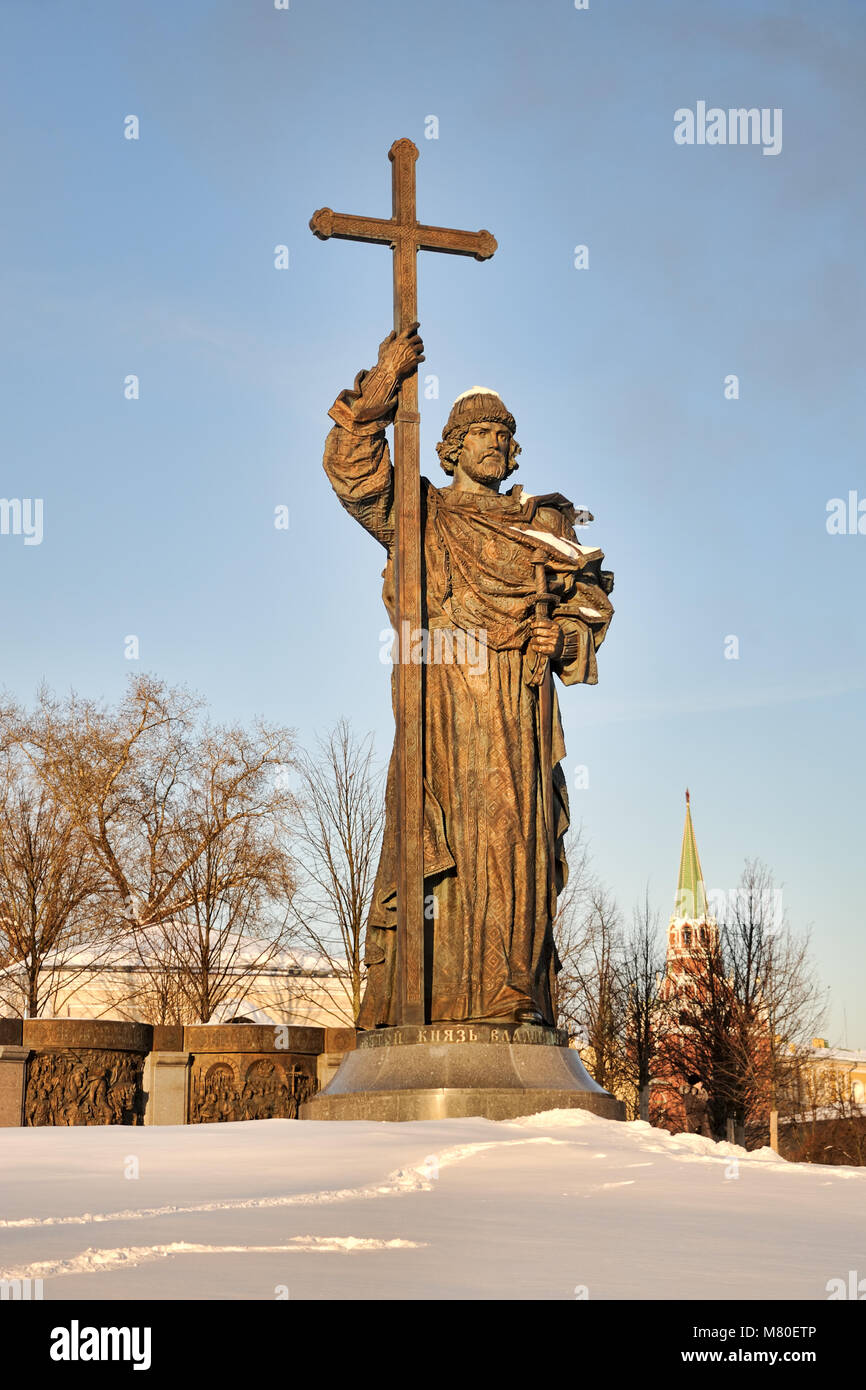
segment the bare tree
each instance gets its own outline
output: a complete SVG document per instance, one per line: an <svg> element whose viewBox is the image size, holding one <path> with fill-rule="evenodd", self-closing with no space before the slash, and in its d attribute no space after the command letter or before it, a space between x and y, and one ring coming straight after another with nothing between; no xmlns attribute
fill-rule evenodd
<svg viewBox="0 0 866 1390"><path fill-rule="evenodd" d="M188 1012L205 1022L230 987L235 990L256 973L285 937L286 898L293 887L284 836L293 800L281 775L293 755L290 732L259 723L250 731L240 727L211 727L203 718L203 702L152 677L132 677L125 696L115 709L73 694L63 701L43 689L35 715L27 723L26 738L34 770L54 803L60 806L102 870L106 920L127 932L151 981L157 1012L177 1010L178 996L166 983L173 971ZM232 937L251 928L267 942L259 953L240 948Z"/></svg>
<svg viewBox="0 0 866 1390"><path fill-rule="evenodd" d="M697 926L686 969L665 995L658 1031L661 1068L687 1085L699 1079L707 1091L711 1129L716 1138L724 1138L731 1125L740 1144L748 1138L765 1143L769 1113L775 1108L791 1064L791 1048L814 1030L824 1005L810 957L808 937L795 938L784 919L771 873L759 861L747 861L737 891L729 897L724 919L717 930Z"/></svg>
<svg viewBox="0 0 866 1390"><path fill-rule="evenodd" d="M714 1138L725 1138L727 1120L736 1097L740 1095L741 1068L738 1061L736 1003L720 940L714 929L709 928L691 944L690 952L676 977L667 976L662 989L656 1023L655 1074L665 1079L664 1096L672 1088L687 1097L695 1083L704 1088L707 1095L707 1119ZM661 1123L674 1127L677 1110L667 1105L658 1117Z"/></svg>
<svg viewBox="0 0 866 1390"><path fill-rule="evenodd" d="M826 1009L826 991L820 986L812 959L809 932L796 937L790 930L781 905L781 895L768 868L757 860L747 860L734 903L722 930L737 1000L741 1032L738 1040L742 1067L748 1078L745 1103L735 1120L744 1127L749 1109L777 1109L780 1096L784 1095L791 1066L791 1049L796 1049L818 1030Z"/></svg>
<svg viewBox="0 0 866 1390"><path fill-rule="evenodd" d="M554 930L562 968L556 984L556 1024L567 1031L571 1042L578 1044L595 1080L622 1099L634 1116L641 1112L641 1087L644 1091L643 1110L647 1112L653 1041L651 1023L661 959L656 942L657 920L647 904L636 912L632 933L625 938L617 903L591 871L587 849L579 830L567 846L571 874L559 902Z"/></svg>
<svg viewBox="0 0 866 1390"><path fill-rule="evenodd" d="M350 1018L337 1009L337 1020L354 1024L360 1011L363 981L363 934L372 895L384 823L384 779L374 760L372 734L359 739L344 718L324 737L318 739L314 752L301 752L294 761L299 784L293 846L299 869L299 885L290 905L301 939L329 964L334 975L344 984Z"/></svg>
<svg viewBox="0 0 866 1390"><path fill-rule="evenodd" d="M649 1100L655 1050L655 1025L659 1002L659 981L664 969L664 958L660 947L659 916L650 908L648 888L642 903L634 909L631 932L623 944L621 973L625 998L624 1069L638 1097L637 1118L650 1121Z"/></svg>
<svg viewBox="0 0 866 1390"><path fill-rule="evenodd" d="M587 1039L593 1060L593 1076L598 1083L614 1093L620 1092L623 1080L623 1043L625 1028L625 996L621 964L622 941L620 913L615 900L606 889L597 886L593 889L588 917L589 941L581 959L579 974L584 999Z"/></svg>
<svg viewBox="0 0 866 1390"><path fill-rule="evenodd" d="M181 838L186 847L183 885L190 904L182 919L173 922L170 934L170 957L177 962L180 991L190 1015L204 1023L224 1001L242 1004L255 979L278 959L290 940L289 913L295 886L293 865L286 846L284 816L290 805L283 790L274 795L266 786L267 762L261 761L241 730L223 731L209 735L199 745L201 764L191 795L188 819ZM239 795L237 767L257 765L258 771L243 781L243 796L248 802L248 814L240 816L226 814Z"/></svg>
<svg viewBox="0 0 866 1390"><path fill-rule="evenodd" d="M111 983L112 1011L154 1025L180 1025L193 1021L196 1017L188 1010L187 995L182 983L186 968L179 964L180 954L172 923L160 924L126 940L130 944L137 964L131 986L118 1009L118 990L113 979Z"/></svg>
<svg viewBox="0 0 866 1390"><path fill-rule="evenodd" d="M35 785L13 744L5 740L5 752L0 755L0 986L0 1002L14 1014L32 1018L57 1012L80 978L109 944L105 934L96 930L102 879L97 861L69 815L44 790Z"/></svg>
<svg viewBox="0 0 866 1390"><path fill-rule="evenodd" d="M63 806L105 869L117 919L131 927L174 917L188 905L180 885L184 864L179 858L176 840L193 754L194 728L202 705L185 692L168 689L162 682L148 677L133 677L120 704L115 710L73 693L64 701L43 688L27 732L35 772L59 805Z"/></svg>
<svg viewBox="0 0 866 1390"><path fill-rule="evenodd" d="M600 1085L618 1094L623 1078L624 997L621 963L621 921L616 902L599 882L590 876L579 892L577 901L583 909L575 912L566 934L566 957L558 984L559 1001L558 1020L568 1031L570 1038L580 1044L593 1077Z"/></svg>
<svg viewBox="0 0 866 1390"><path fill-rule="evenodd" d="M569 831L564 848L568 869L567 879L557 899L557 913L552 927L561 969L556 977L554 992L554 1010L556 1026L567 1032L570 1042L585 1042L585 1024L581 990L579 963L586 949L588 937L587 911L590 894L593 886L588 847L584 840L582 826Z"/></svg>

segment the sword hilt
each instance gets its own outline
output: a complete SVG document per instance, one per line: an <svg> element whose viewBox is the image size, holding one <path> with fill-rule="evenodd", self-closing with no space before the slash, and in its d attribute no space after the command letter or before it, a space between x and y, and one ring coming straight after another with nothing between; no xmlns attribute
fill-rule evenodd
<svg viewBox="0 0 866 1390"><path fill-rule="evenodd" d="M547 588L547 573L549 562L549 558L544 551L536 550L532 556L536 586L536 593L534 601L536 617L550 618L550 607L559 601L559 594Z"/></svg>
<svg viewBox="0 0 866 1390"><path fill-rule="evenodd" d="M547 589L547 563L545 558L539 558L539 552L534 552L533 557L533 563L535 575L536 587L535 605L536 617L549 617L549 605L556 601L557 595Z"/></svg>
<svg viewBox="0 0 866 1390"><path fill-rule="evenodd" d="M536 590L534 601L536 618L548 619L550 615L550 605L557 601L557 595L547 589L547 558L543 551L534 551L532 559L535 574ZM537 656L535 668L526 683L535 686L542 686L547 674L549 663L546 657Z"/></svg>

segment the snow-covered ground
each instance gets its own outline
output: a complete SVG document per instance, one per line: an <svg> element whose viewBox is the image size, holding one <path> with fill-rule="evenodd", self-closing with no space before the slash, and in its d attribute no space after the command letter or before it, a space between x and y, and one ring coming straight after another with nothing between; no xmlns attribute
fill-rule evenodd
<svg viewBox="0 0 866 1390"><path fill-rule="evenodd" d="M827 1298L827 1282L866 1268L866 1170L786 1164L767 1149L754 1154L695 1136L672 1137L643 1123L619 1124L569 1109L500 1124L478 1119L398 1124L273 1121L163 1128L0 1129L0 1278L42 1278L44 1298L97 1299L319 1299L498 1298L518 1299Z"/></svg>

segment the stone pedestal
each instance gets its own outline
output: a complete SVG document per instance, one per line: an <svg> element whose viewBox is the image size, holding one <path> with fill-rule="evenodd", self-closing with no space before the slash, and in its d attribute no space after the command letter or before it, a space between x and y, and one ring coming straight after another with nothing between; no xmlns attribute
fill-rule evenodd
<svg viewBox="0 0 866 1390"><path fill-rule="evenodd" d="M317 1082L320 1091L324 1089L333 1079L344 1059L346 1054L342 1052L324 1052L317 1057Z"/></svg>
<svg viewBox="0 0 866 1390"><path fill-rule="evenodd" d="M357 1036L355 1028L325 1028L324 1048L317 1059L317 1079L319 1091L323 1090L332 1080L348 1052L355 1049Z"/></svg>
<svg viewBox="0 0 866 1390"><path fill-rule="evenodd" d="M444 1023L417 1027L391 1028L359 1034L356 1050L348 1055L323 1091L300 1107L301 1119L401 1121L476 1116L502 1120L556 1108L583 1108L609 1119L625 1120L624 1105L595 1083L584 1068L577 1051L568 1047L564 1032L535 1025L478 1023L456 1024Z"/></svg>
<svg viewBox="0 0 866 1390"><path fill-rule="evenodd" d="M156 1051L149 1054L144 1064L142 1086L145 1096L144 1125L183 1125L188 1121L190 1056L186 1051Z"/></svg>
<svg viewBox="0 0 866 1390"><path fill-rule="evenodd" d="M28 1047L12 1044L0 1044L0 1127L19 1127L24 1125L24 1101L26 1078L26 1064L31 1051Z"/></svg>

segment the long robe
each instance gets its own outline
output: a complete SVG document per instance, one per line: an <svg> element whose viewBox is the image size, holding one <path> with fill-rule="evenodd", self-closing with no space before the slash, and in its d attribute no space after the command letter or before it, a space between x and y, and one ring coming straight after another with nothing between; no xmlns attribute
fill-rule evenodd
<svg viewBox="0 0 866 1390"><path fill-rule="evenodd" d="M504 494L470 493L421 479L425 586L422 619L428 636L411 635L419 648L424 642L424 825L426 1021L512 1020L521 1009L534 1009L553 1025L555 972L559 969L552 929L557 897L568 877L562 842L569 823L568 796L560 762L566 753L555 690L552 701L551 752L555 851L551 865L540 749L538 655L526 649L535 612L536 581L533 561L540 543L549 557L546 586L558 596L551 613L569 638L568 657L552 664L563 684L597 683L596 654L613 612L601 579L599 551L589 562L578 556L571 504L558 494L533 499L517 487ZM326 441L324 469L341 503L388 551L382 595L393 626L395 622L393 472L385 434L394 406L375 421L357 422L354 413L363 373L352 390L342 392L330 413L335 423ZM367 982L357 1026L367 1029L399 1023L396 984L396 825L395 758L392 752L386 792L386 824L366 932Z"/></svg>

